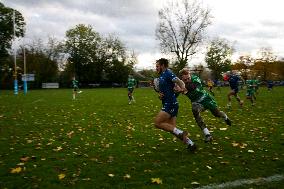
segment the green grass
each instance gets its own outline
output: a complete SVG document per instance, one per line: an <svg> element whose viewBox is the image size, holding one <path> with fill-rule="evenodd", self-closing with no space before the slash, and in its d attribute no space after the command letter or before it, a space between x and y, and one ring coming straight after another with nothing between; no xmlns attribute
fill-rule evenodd
<svg viewBox="0 0 284 189"><path fill-rule="evenodd" d="M136 89L134 93L136 104L128 105L126 89L99 89L85 90L73 102L71 89L67 90L34 90L25 95L21 94L14 96L12 91L0 91L0 188L191 188L241 179L248 179L262 177L267 177L277 174L284 174L284 87L275 87L272 93L261 87L256 106L251 107L249 101L245 101L244 109L240 109L234 98L231 110L226 110L228 88L222 88L221 92L216 92L216 98L221 110L225 111L232 120L233 126L228 128L222 120L216 118L208 112L204 112L202 115L209 128L213 133L214 139L213 144L204 144L203 136L192 115L190 102L183 96L179 97L180 107L177 121L178 127L189 131L192 139L196 142L199 148L197 152L193 154L187 151L184 145L170 134L153 127L153 119L160 109L161 103L158 99L156 93L150 89ZM283 188L284 180L262 185L241 186L241 188ZM156 184L151 182L152 177L161 179L163 184ZM11 173L12 168L22 167L20 173ZM66 178L58 179L59 174L64 174ZM241 97L244 98L245 91L241 91ZM199 185L191 184L198 181ZM228 130L219 130L226 127ZM130 178L125 177L130 174Z"/></svg>

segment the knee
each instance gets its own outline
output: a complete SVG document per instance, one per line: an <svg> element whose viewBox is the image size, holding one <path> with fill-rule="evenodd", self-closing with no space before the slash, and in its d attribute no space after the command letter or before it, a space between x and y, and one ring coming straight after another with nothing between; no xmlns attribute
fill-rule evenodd
<svg viewBox="0 0 284 189"><path fill-rule="evenodd" d="M156 117L154 120L154 126L157 128L162 128L160 127L161 121L159 119L159 118Z"/></svg>
<svg viewBox="0 0 284 189"><path fill-rule="evenodd" d="M216 117L221 117L221 112L217 111L213 111L212 114Z"/></svg>

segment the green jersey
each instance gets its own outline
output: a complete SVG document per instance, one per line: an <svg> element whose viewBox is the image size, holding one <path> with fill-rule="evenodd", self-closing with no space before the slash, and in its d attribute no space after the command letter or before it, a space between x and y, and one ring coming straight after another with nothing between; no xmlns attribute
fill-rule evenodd
<svg viewBox="0 0 284 189"><path fill-rule="evenodd" d="M202 83L199 77L194 75L192 76L191 77L191 82L186 84L186 88L188 91L186 94L186 96L190 99L192 103L197 103L201 104L204 108L213 111L217 108L217 104L213 97L209 95L209 93L203 89Z"/></svg>
<svg viewBox="0 0 284 189"><path fill-rule="evenodd" d="M253 91L255 87L255 80L248 80L246 81L247 87L247 91Z"/></svg>
<svg viewBox="0 0 284 189"><path fill-rule="evenodd" d="M246 83L247 87L247 91L246 96L252 96L254 94L255 90L255 84L254 80L247 80Z"/></svg>
<svg viewBox="0 0 284 189"><path fill-rule="evenodd" d="M136 82L137 81L133 78L129 78L128 80L128 84L127 85L129 89L135 88Z"/></svg>
<svg viewBox="0 0 284 189"><path fill-rule="evenodd" d="M73 88L78 88L78 81L74 79L73 81L72 79L72 84Z"/></svg>
<svg viewBox="0 0 284 189"><path fill-rule="evenodd" d="M203 98L207 95L209 95L203 88L202 83L199 77L195 75L192 75L191 78L191 82L186 84L186 88L188 91L186 95L192 102L197 102Z"/></svg>

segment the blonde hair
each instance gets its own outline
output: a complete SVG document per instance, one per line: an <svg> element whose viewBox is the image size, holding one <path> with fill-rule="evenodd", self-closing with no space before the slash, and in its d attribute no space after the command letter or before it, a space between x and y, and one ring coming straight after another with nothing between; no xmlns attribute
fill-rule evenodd
<svg viewBox="0 0 284 189"><path fill-rule="evenodd" d="M188 68L184 68L180 70L179 73L181 75L185 75L190 74L190 70Z"/></svg>

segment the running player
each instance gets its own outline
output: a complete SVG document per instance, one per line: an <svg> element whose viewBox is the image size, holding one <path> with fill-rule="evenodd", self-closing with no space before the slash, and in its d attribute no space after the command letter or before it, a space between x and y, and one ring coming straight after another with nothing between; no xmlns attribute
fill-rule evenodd
<svg viewBox="0 0 284 189"><path fill-rule="evenodd" d="M248 80L246 81L247 87L247 89L246 98L250 100L252 105L253 107L254 105L254 100L256 100L255 95L255 85L256 87L255 82L254 80Z"/></svg>
<svg viewBox="0 0 284 189"><path fill-rule="evenodd" d="M181 89L181 91L186 91L184 83L175 75L168 69L168 64L169 64L167 59L162 58L156 61L156 70L159 75L159 96L162 101L162 109L157 115L154 121L155 126L158 128L171 133L181 140L187 145L189 150L192 151L196 151L196 146L193 141L188 138L188 132L177 128L176 125L176 119L178 112L178 108L179 108L175 93L173 89L176 83Z"/></svg>
<svg viewBox="0 0 284 189"><path fill-rule="evenodd" d="M241 108L243 104L243 102L238 95L239 89L239 81L243 80L240 76L235 73L236 72L230 71L232 72L227 73L225 77L223 78L228 81L230 86L231 90L228 94L227 96L228 98L228 103L227 105L230 109L231 105L231 96L235 96L236 100L240 103L239 104Z"/></svg>
<svg viewBox="0 0 284 189"><path fill-rule="evenodd" d="M136 81L131 74L130 76L129 74L127 86L128 88L128 101L130 105L132 102L135 102L134 96L133 95L134 89L136 85Z"/></svg>
<svg viewBox="0 0 284 189"><path fill-rule="evenodd" d="M212 136L209 131L200 114L202 112L208 109L209 109L212 114L216 117L223 118L227 125L231 126L231 121L226 114L218 109L217 104L213 97L203 89L201 81L199 77L195 75L191 75L189 70L185 68L181 70L180 69L179 73L184 83L187 90L186 96L190 99L192 106L192 111L196 122L200 128L202 130L205 137L205 142L209 142L212 141ZM180 89L176 88L174 88L178 91Z"/></svg>
<svg viewBox="0 0 284 189"><path fill-rule="evenodd" d="M73 94L73 100L77 99L76 98L77 93L81 93L82 92L77 90L79 90L78 83L78 82L75 78L74 76L72 80Z"/></svg>
<svg viewBox="0 0 284 189"><path fill-rule="evenodd" d="M260 84L261 84L259 78L260 80L260 76L256 77L256 79L254 80L255 88L255 94L258 95L258 91ZM255 99L256 101L256 98Z"/></svg>
<svg viewBox="0 0 284 189"><path fill-rule="evenodd" d="M210 79L209 78L207 82L208 90L214 97L215 95L213 91L214 82Z"/></svg>

